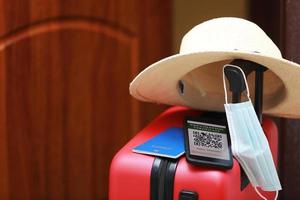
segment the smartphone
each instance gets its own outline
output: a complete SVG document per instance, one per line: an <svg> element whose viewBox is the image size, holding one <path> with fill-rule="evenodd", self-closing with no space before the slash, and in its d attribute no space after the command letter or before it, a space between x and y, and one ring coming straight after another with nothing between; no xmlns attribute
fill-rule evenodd
<svg viewBox="0 0 300 200"><path fill-rule="evenodd" d="M231 169L233 165L233 162L231 146L230 137L226 121L226 117L224 113L210 113L199 117L187 117L184 122L184 132L185 146L186 158L189 163L193 165L200 166L204 166L223 169Z"/></svg>

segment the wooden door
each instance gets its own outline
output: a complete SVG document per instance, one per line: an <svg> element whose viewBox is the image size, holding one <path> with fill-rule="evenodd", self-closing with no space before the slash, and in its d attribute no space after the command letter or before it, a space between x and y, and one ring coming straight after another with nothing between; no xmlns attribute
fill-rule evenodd
<svg viewBox="0 0 300 200"><path fill-rule="evenodd" d="M134 0L81 0L75 1L63 0L0 0L0 199L31 199L107 199L109 163L117 150L162 109L156 105L141 104L130 97L128 91L129 83L136 74L149 64L169 54L171 46L170 29L170 1L148 0L144 1Z"/></svg>

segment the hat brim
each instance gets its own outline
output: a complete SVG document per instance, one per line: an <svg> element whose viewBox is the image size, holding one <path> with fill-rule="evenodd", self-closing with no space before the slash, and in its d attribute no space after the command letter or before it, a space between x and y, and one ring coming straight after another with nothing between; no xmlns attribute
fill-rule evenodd
<svg viewBox="0 0 300 200"><path fill-rule="evenodd" d="M130 94L140 100L148 102L160 103L170 105L179 105L191 107L196 109L222 111L224 110L223 106L224 102L217 106L213 105L202 105L201 102L192 104L187 99L183 99L177 88L178 82L183 76L197 68L212 63L225 60L238 59L242 59L252 61L260 64L266 67L279 77L283 82L285 89L284 99L283 97L278 104L271 107L263 108L263 113L271 115L292 118L300 118L300 105L297 100L300 99L300 65L282 58L276 58L264 55L259 53L239 51L206 51L187 54L177 54L163 59L151 65L142 71L130 84Z"/></svg>

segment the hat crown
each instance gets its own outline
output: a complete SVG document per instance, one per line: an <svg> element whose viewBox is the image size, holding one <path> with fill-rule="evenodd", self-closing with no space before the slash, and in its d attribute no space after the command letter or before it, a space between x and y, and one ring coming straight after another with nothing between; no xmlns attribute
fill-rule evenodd
<svg viewBox="0 0 300 200"><path fill-rule="evenodd" d="M281 52L278 48L273 42L260 27L253 23L249 21L240 18L228 17L224 17L222 18L218 18L207 21L196 26L192 29L183 37L180 48L180 54L185 54L198 52L217 51L236 51L257 53L272 57L278 58L282 58Z"/></svg>

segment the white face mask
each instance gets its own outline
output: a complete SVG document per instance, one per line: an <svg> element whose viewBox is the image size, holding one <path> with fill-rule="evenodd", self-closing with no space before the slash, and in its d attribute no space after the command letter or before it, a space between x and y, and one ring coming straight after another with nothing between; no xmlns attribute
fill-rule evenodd
<svg viewBox="0 0 300 200"><path fill-rule="evenodd" d="M282 189L277 173L267 139L260 124L250 99L249 90L245 74L242 69L236 66L227 64L223 67L223 80L225 95L225 109L231 140L233 154L244 170L257 193L264 199L267 199L258 192L256 187L260 187L263 191L276 191L276 200L278 193L278 191ZM228 66L238 68L242 73L246 84L248 101L240 103L229 104L227 101L227 95L224 69Z"/></svg>

